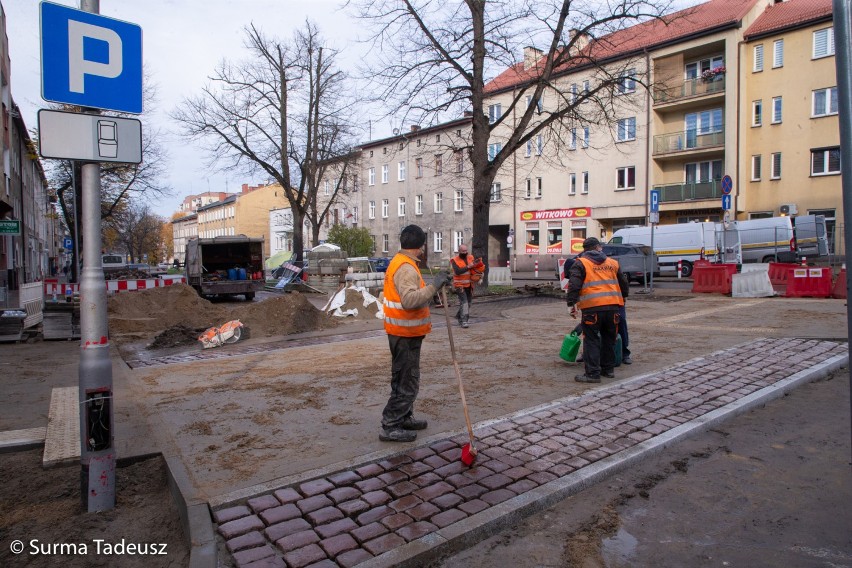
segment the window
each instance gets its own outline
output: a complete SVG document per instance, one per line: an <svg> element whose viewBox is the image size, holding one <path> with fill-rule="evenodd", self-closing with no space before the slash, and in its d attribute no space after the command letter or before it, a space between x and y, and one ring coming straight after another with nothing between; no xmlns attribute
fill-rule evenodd
<svg viewBox="0 0 852 568"><path fill-rule="evenodd" d="M406 172L406 162L401 160L398 164L398 181L403 181L405 180Z"/></svg>
<svg viewBox="0 0 852 568"><path fill-rule="evenodd" d="M443 195L440 191L434 195L434 213L439 214L443 212Z"/></svg>
<svg viewBox="0 0 852 568"><path fill-rule="evenodd" d="M454 231L453 234L454 235L453 240L453 251L456 252L461 245L464 244L464 236L462 231Z"/></svg>
<svg viewBox="0 0 852 568"><path fill-rule="evenodd" d="M383 234L382 239L382 251L385 253L389 252L389 235L387 234Z"/></svg>
<svg viewBox="0 0 852 568"><path fill-rule="evenodd" d="M389 214L389 200L387 199L383 199L382 201L381 212L382 218L388 218Z"/></svg>
<svg viewBox="0 0 852 568"><path fill-rule="evenodd" d="M357 207L353 207L352 212L352 216L351 214L353 224L357 224L358 222L358 207L356 206Z"/></svg>
<svg viewBox="0 0 852 568"><path fill-rule="evenodd" d="M583 140L582 147L584 148L588 148L590 143L590 126L589 128L588 126L583 128Z"/></svg>
<svg viewBox="0 0 852 568"><path fill-rule="evenodd" d="M497 104L489 105L488 109L489 115L489 124L493 124L499 120L501 116L501 104Z"/></svg>
<svg viewBox="0 0 852 568"><path fill-rule="evenodd" d="M541 177L537 177L536 196L537 200L538 199L542 197L543 193L543 182Z"/></svg>
<svg viewBox="0 0 852 568"><path fill-rule="evenodd" d="M433 252L442 252L443 240L443 236L442 232L434 232L433 235Z"/></svg>
<svg viewBox="0 0 852 568"><path fill-rule="evenodd" d="M398 216L400 217L404 217L406 213L406 198L404 197L399 197L398 200Z"/></svg>
<svg viewBox="0 0 852 568"><path fill-rule="evenodd" d="M763 44L759 44L754 46L753 68L753 72L759 72L763 71Z"/></svg>
<svg viewBox="0 0 852 568"><path fill-rule="evenodd" d="M576 128L572 128L570 131L569 150L575 150L577 146L577 132Z"/></svg>
<svg viewBox="0 0 852 568"><path fill-rule="evenodd" d="M624 190L635 189L635 166L630 166L617 169L617 179L616 190Z"/></svg>
<svg viewBox="0 0 852 568"><path fill-rule="evenodd" d="M783 39L773 42L773 63L772 68L778 68L783 67L784 61L784 43Z"/></svg>
<svg viewBox="0 0 852 568"><path fill-rule="evenodd" d="M376 176L375 167L371 167L368 171L368 185L370 186L374 186L375 184Z"/></svg>
<svg viewBox="0 0 852 568"><path fill-rule="evenodd" d="M584 95L588 95L590 91L590 81L588 80L584 80L583 83L583 93Z"/></svg>
<svg viewBox="0 0 852 568"><path fill-rule="evenodd" d="M782 122L782 97L773 97L772 102L772 123L777 124Z"/></svg>
<svg viewBox="0 0 852 568"><path fill-rule="evenodd" d="M435 154L435 176L441 176L443 169L443 158L442 154Z"/></svg>
<svg viewBox="0 0 852 568"><path fill-rule="evenodd" d="M369 204L368 213L369 219L375 219L376 209L376 202L374 201L370 201Z"/></svg>
<svg viewBox="0 0 852 568"><path fill-rule="evenodd" d="M455 190L454 195L454 211L459 212L463 211L463 190Z"/></svg>
<svg viewBox="0 0 852 568"><path fill-rule="evenodd" d="M684 167L686 183L704 183L721 179L723 175L723 166L721 160L713 160L694 163L687 163Z"/></svg>
<svg viewBox="0 0 852 568"><path fill-rule="evenodd" d="M636 71L634 67L623 72L619 80L618 87L618 92L623 94L635 92L636 88L636 81L635 79Z"/></svg>
<svg viewBox="0 0 852 568"><path fill-rule="evenodd" d="M416 195L415 200L415 215L422 215L423 213L423 204L424 202L423 195Z"/></svg>
<svg viewBox="0 0 852 568"><path fill-rule="evenodd" d="M695 113L685 114L686 148L697 148L699 143L698 136L722 132L723 128L723 121L722 108L717 108Z"/></svg>
<svg viewBox="0 0 852 568"><path fill-rule="evenodd" d="M526 152L525 157L530 157L532 154L532 139L531 139L527 141L526 146Z"/></svg>
<svg viewBox="0 0 852 568"><path fill-rule="evenodd" d="M761 175L762 159L761 155L752 155L751 166L752 170L751 175L751 181L761 181Z"/></svg>
<svg viewBox="0 0 852 568"><path fill-rule="evenodd" d="M837 87L829 87L831 88L821 89L813 91L813 102L812 117L817 117L838 114L838 94Z"/></svg>
<svg viewBox="0 0 852 568"><path fill-rule="evenodd" d="M524 198L529 200L532 196L532 187L531 180L530 178L526 178L525 183L525 191Z"/></svg>
<svg viewBox="0 0 852 568"><path fill-rule="evenodd" d="M423 177L423 162L422 158L417 158L415 163L416 169L416 177L419 178Z"/></svg>
<svg viewBox="0 0 852 568"><path fill-rule="evenodd" d="M762 125L762 100L758 100L752 102L752 126L757 127Z"/></svg>
<svg viewBox="0 0 852 568"><path fill-rule="evenodd" d="M719 68L724 68L724 58L720 55L689 63L685 67L685 74L687 80L697 79L701 78L704 72L713 70Z"/></svg>
<svg viewBox="0 0 852 568"><path fill-rule="evenodd" d="M537 156L541 156L543 151L543 137L540 133L536 138L536 154Z"/></svg>
<svg viewBox="0 0 852 568"><path fill-rule="evenodd" d="M815 31L813 35L813 59L829 56L835 54L835 45L833 28L830 27L825 29Z"/></svg>
<svg viewBox="0 0 852 568"><path fill-rule="evenodd" d="M456 168L455 169L456 173L462 173L464 170L464 151L460 149L454 151L455 161Z"/></svg>
<svg viewBox="0 0 852 568"><path fill-rule="evenodd" d="M568 190L569 195L575 195L576 193L576 174L574 173L570 173L569 176L569 192Z"/></svg>
<svg viewBox="0 0 852 568"><path fill-rule="evenodd" d="M636 118L634 117L619 120L617 126L617 139L619 142L635 140L636 136Z"/></svg>
<svg viewBox="0 0 852 568"><path fill-rule="evenodd" d="M577 102L578 96L578 86L576 83L572 83L570 87L570 91L571 95L570 100L571 104L573 104Z"/></svg>
<svg viewBox="0 0 852 568"><path fill-rule="evenodd" d="M500 183L493 183L491 187L490 200L493 204L495 202L500 202L502 198L501 185Z"/></svg>
<svg viewBox="0 0 852 568"><path fill-rule="evenodd" d="M584 194L588 194L589 192L589 171L588 173L587 171L582 173L583 185L581 193Z"/></svg>
<svg viewBox="0 0 852 568"><path fill-rule="evenodd" d="M811 175L815 176L840 174L840 147L820 149L811 151Z"/></svg>
<svg viewBox="0 0 852 568"><path fill-rule="evenodd" d="M329 196L330 194L330 182L327 180L325 180L324 183L324 194L325 196Z"/></svg>
<svg viewBox="0 0 852 568"><path fill-rule="evenodd" d="M382 164L382 183L388 183L389 175L389 166L388 164L384 164L383 166Z"/></svg>
<svg viewBox="0 0 852 568"><path fill-rule="evenodd" d="M781 152L771 154L770 179L776 180L781 178Z"/></svg>
<svg viewBox="0 0 852 568"><path fill-rule="evenodd" d="M501 151L502 145L501 143L493 143L488 145L488 153L489 161L493 161L498 153Z"/></svg>
<svg viewBox="0 0 852 568"><path fill-rule="evenodd" d="M537 114L541 114L543 109L543 105L541 99L537 99L539 100L536 100L536 112ZM526 97L526 101L527 109L533 102L533 95L527 95Z"/></svg>

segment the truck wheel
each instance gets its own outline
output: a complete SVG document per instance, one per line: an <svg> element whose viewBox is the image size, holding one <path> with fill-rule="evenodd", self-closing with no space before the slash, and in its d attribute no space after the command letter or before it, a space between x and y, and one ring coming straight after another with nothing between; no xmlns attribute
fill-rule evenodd
<svg viewBox="0 0 852 568"><path fill-rule="evenodd" d="M253 300L255 297L255 292L249 292L245 294L245 297L246 301L253 301Z"/></svg>
<svg viewBox="0 0 852 568"><path fill-rule="evenodd" d="M691 276L693 271L693 267L692 263L687 261L682 261L682 277L687 278Z"/></svg>
<svg viewBox="0 0 852 568"><path fill-rule="evenodd" d="M203 298L203 295L202 290L200 286L193 286L193 288L199 296Z"/></svg>
<svg viewBox="0 0 852 568"><path fill-rule="evenodd" d="M762 260L761 262L765 264L765 263L769 263L776 262L775 260L775 256L773 255L769 256L765 256Z"/></svg>

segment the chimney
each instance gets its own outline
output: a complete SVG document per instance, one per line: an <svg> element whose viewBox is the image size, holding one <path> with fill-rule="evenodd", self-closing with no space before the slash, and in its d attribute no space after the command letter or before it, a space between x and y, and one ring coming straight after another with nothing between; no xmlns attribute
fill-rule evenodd
<svg viewBox="0 0 852 568"><path fill-rule="evenodd" d="M413 134L413 132L417 132L420 130L420 126L418 125L412 125L410 126L410 130Z"/></svg>
<svg viewBox="0 0 852 568"><path fill-rule="evenodd" d="M248 193L249 189L249 184L245 183L243 183L241 187L241 191L243 194Z"/></svg>
<svg viewBox="0 0 852 568"><path fill-rule="evenodd" d="M473 112L471 111L464 111L463 113L463 117L467 118L473 116Z"/></svg>
<svg viewBox="0 0 852 568"><path fill-rule="evenodd" d="M583 33L579 30L573 27L569 32L569 43L574 40L574 42L571 48L572 53L576 53L584 49L591 41L591 36L587 33Z"/></svg>
<svg viewBox="0 0 852 568"><path fill-rule="evenodd" d="M544 53L540 50L532 46L526 46L523 51L524 57L524 70L527 70L535 66Z"/></svg>

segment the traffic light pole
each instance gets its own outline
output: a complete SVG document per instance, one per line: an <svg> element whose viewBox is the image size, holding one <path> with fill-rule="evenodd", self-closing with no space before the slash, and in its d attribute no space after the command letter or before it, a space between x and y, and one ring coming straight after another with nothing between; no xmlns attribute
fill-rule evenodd
<svg viewBox="0 0 852 568"><path fill-rule="evenodd" d="M80 284L81 347L78 382L79 386L81 478L81 495L83 504L88 512L106 511L115 507L115 454L113 434L114 399L107 315L107 295L101 255L101 202L100 165L96 162L83 164L81 178L82 200L83 266ZM81 0L81 10L99 14L99 0ZM98 114L95 110L88 109L88 114Z"/></svg>

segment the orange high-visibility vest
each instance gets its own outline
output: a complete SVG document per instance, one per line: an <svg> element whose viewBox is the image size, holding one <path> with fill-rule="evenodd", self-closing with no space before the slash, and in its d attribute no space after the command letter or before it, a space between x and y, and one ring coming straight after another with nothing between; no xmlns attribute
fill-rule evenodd
<svg viewBox="0 0 852 568"><path fill-rule="evenodd" d="M427 335L431 330L430 310L428 306L410 310L403 309L400 295L394 284L394 275L403 264L410 264L421 274L414 260L404 254L398 253L391 261L387 269L384 284L384 295L383 306L385 331L390 335L405 337L417 337ZM420 276L420 288L427 286Z"/></svg>
<svg viewBox="0 0 852 568"><path fill-rule="evenodd" d="M472 269L463 274L457 275L453 270L453 286L456 287L466 288L471 286L471 275ZM472 262L461 259L458 255L450 260L459 268L472 267Z"/></svg>
<svg viewBox="0 0 852 568"><path fill-rule="evenodd" d="M583 263L585 269L586 277L581 289L576 307L582 309L610 305L624 306L624 302L617 276L619 265L614 259L608 258L601 264L597 264L586 258L580 257L576 259Z"/></svg>

